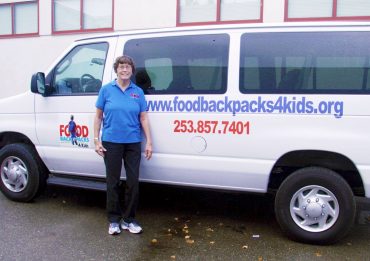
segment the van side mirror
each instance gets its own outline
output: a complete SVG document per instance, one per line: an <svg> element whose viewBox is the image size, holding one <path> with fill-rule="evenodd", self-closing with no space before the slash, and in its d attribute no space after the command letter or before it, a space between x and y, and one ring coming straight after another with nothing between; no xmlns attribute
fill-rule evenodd
<svg viewBox="0 0 370 261"><path fill-rule="evenodd" d="M31 80L31 92L34 93L40 94L44 95L45 93L45 74L41 72L36 72L38 73L33 74Z"/></svg>

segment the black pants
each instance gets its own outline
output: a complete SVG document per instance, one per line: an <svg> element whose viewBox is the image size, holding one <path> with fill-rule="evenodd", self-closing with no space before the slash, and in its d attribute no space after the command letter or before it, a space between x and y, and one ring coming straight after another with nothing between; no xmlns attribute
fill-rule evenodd
<svg viewBox="0 0 370 261"><path fill-rule="evenodd" d="M127 222L131 222L134 220L138 204L139 190L139 169L141 157L141 143L118 143L104 142L103 140L103 145L106 150L104 160L106 168L107 194L107 208L108 220L110 223L115 222L119 222L122 218ZM122 212L120 201L121 190L120 183L121 185L120 178L122 166L122 160L123 160L126 173L125 199L124 212Z"/></svg>

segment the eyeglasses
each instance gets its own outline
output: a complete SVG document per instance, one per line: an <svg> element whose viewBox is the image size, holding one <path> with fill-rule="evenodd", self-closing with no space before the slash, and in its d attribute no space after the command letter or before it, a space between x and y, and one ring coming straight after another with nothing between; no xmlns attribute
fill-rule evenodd
<svg viewBox="0 0 370 261"><path fill-rule="evenodd" d="M118 69L122 70L127 69L125 70L132 69L131 65L127 64L119 64Z"/></svg>

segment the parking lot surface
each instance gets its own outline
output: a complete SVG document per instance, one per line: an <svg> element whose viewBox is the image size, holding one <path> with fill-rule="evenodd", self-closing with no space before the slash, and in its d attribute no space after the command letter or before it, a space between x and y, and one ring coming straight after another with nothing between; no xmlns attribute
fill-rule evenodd
<svg viewBox="0 0 370 261"><path fill-rule="evenodd" d="M354 227L346 238L332 246L320 246L303 244L291 241L282 233L274 218L273 201L272 196L264 196L196 190L160 185L141 184L141 196L137 219L144 229L144 233L136 236L125 231L116 237L107 234L108 226L105 213L105 193L85 190L49 186L46 192L30 203L19 203L10 201L0 193L0 260L208 260L370 260L370 225L369 212L362 209L369 207L362 204Z"/></svg>

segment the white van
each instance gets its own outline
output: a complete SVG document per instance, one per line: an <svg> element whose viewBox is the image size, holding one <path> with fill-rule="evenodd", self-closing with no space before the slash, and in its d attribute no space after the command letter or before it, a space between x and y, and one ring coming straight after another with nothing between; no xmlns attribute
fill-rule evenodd
<svg viewBox="0 0 370 261"><path fill-rule="evenodd" d="M314 24L269 25L242 25L134 31L106 35L76 41L55 62L46 73L36 73L32 79L30 92L0 101L0 153L1 175L0 189L8 198L18 201L31 201L47 183L104 190L105 171L103 161L94 151L93 125L97 95L101 86L116 78L112 66L115 58L123 54L133 57L136 63L136 75L132 80L145 90L153 139L154 154L151 161L142 161L140 181L186 186L247 192L276 194L275 210L277 220L287 235L296 240L312 243L331 243L346 235L354 221L356 210L355 196L370 198L370 24L359 23L345 24ZM68 127L72 114L77 127L76 139L72 139Z"/></svg>

